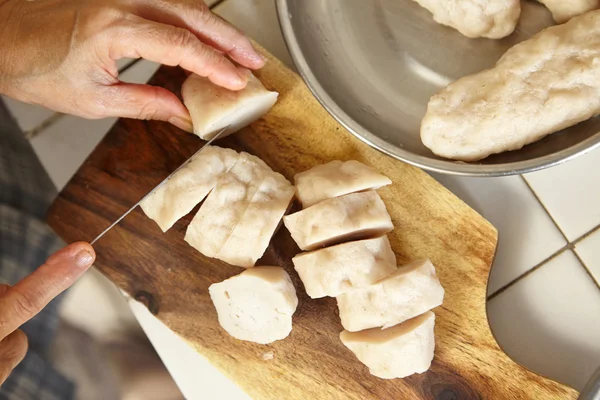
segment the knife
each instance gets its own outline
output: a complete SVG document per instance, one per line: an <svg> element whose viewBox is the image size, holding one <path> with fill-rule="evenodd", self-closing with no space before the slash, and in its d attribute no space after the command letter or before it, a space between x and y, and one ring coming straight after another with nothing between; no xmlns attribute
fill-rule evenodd
<svg viewBox="0 0 600 400"><path fill-rule="evenodd" d="M204 150L208 146L220 137L230 126L226 126L226 127L220 130L213 138L208 141L197 151L189 158L184 162L174 171L161 182L156 186L141 199L122 215L109 226L104 230L94 239L89 243L93 245L109 231L122 220L138 206L148 197L169 180L176 173L189 163L193 158Z"/></svg>

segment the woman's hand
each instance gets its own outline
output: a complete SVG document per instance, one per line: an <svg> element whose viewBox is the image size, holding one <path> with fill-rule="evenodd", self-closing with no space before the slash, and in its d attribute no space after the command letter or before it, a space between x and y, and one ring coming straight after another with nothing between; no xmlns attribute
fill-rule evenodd
<svg viewBox="0 0 600 400"><path fill-rule="evenodd" d="M264 62L247 37L212 13L202 1L194 0L0 0L0 92L19 100L44 106L53 110L87 118L120 117L163 120L190 131L191 123L188 111L174 94L162 88L119 82L116 60L124 57L141 58L171 66L179 65L187 70L207 77L215 83L233 90L243 89L247 81L247 72L244 67L254 69L262 67ZM236 66L231 59L241 66Z"/></svg>
<svg viewBox="0 0 600 400"><path fill-rule="evenodd" d="M4 382L13 370L24 358L27 350L27 339L24 333L18 329L23 324L33 317L54 298L69 287L91 266L95 259L94 249L87 243L79 242L68 246L53 255L40 267L30 275L12 287L0 283L0 385Z"/></svg>

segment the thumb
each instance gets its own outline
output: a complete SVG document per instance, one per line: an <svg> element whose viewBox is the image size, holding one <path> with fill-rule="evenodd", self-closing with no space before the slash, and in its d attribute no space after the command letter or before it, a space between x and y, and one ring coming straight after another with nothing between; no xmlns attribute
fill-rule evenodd
<svg viewBox="0 0 600 400"><path fill-rule="evenodd" d="M41 266L30 275L9 289L0 299L0 341L17 329L24 323L33 317L40 311L54 298L73 284L91 266L95 259L95 252L90 244L82 242L77 242L64 248L53 255Z"/></svg>
<svg viewBox="0 0 600 400"><path fill-rule="evenodd" d="M166 121L180 128L189 132L193 131L191 119L188 111L175 94L164 88L149 85L126 83L118 83L118 84L107 87L108 95L111 100L106 102L106 116L150 120L155 120Z"/></svg>

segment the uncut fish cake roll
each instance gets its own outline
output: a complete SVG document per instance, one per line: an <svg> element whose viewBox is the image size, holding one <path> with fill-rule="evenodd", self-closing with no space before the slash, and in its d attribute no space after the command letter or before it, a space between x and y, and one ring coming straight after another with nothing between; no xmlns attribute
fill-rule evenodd
<svg viewBox="0 0 600 400"><path fill-rule="evenodd" d="M268 267L262 266L249 269L240 274L219 283L212 284L209 288L210 295L217 312L219 324L228 334L237 339L262 344L266 344L283 339L289 335L292 329L292 316L297 308L298 302L294 286L287 272L282 267Z"/></svg>
<svg viewBox="0 0 600 400"><path fill-rule="evenodd" d="M360 193L354 193L322 201L306 209L284 217L284 224L290 232L292 237L302 250L314 250L320 247L339 243L350 240L354 240L383 235L393 229L393 224L385 206L379 195L374 190Z"/></svg>
<svg viewBox="0 0 600 400"><path fill-rule="evenodd" d="M421 124L421 137L423 144L438 156L465 161L476 161L497 153L519 149L548 135L574 125L600 113L600 16L600 11L592 11L574 18L564 24L550 27L509 49L498 61L494 67L457 80L431 97Z"/></svg>
<svg viewBox="0 0 600 400"><path fill-rule="evenodd" d="M327 296L334 297L350 290L367 286L374 283L396 271L396 258L386 235L376 238L350 242L318 250L297 255L292 260L308 295L312 298L319 298Z"/></svg>
<svg viewBox="0 0 600 400"><path fill-rule="evenodd" d="M452 27L466 36L471 38L484 37L494 39L499 39L508 36L515 30L521 11L520 0L414 0L420 5L432 13L434 20L440 24Z"/></svg>
<svg viewBox="0 0 600 400"><path fill-rule="evenodd" d="M226 174L238 159L239 154L233 150L212 146L208 146L191 159L187 165L177 172L164 184L158 188L139 205L146 215L157 223L163 232L167 231L181 218L189 213L195 206L201 202L216 185L219 179Z"/></svg>
<svg viewBox="0 0 600 400"><path fill-rule="evenodd" d="M538 0L548 8L551 12L555 21L558 23L563 23L574 17L596 9L600 8L600 0Z"/></svg>
<svg viewBox="0 0 600 400"><path fill-rule="evenodd" d="M352 332L344 331L340 333L340 338L344 345L354 353L359 360L368 367L371 374L383 379L403 378L416 373L422 373L428 370L434 355L435 342L434 331L435 315L431 312L428 312L390 328L381 330L376 328L358 332Z"/></svg>
<svg viewBox="0 0 600 400"><path fill-rule="evenodd" d="M337 297L340 319L345 330L356 331L377 327L387 328L412 318L442 304L444 291L436 274L433 264L428 260L418 260L402 267L389 276L372 285L341 294Z"/></svg>
<svg viewBox="0 0 600 400"><path fill-rule="evenodd" d="M375 169L355 160L343 161L336 160L328 163L316 166L304 172L295 175L294 179L298 198L302 204L303 208L306 208L327 199L341 196L347 194L372 189L377 189L387 185L391 184L391 180L378 172Z"/></svg>
<svg viewBox="0 0 600 400"><path fill-rule="evenodd" d="M248 73L248 83L244 89L237 91L229 90L213 83L207 78L194 74L190 75L182 85L182 96L185 105L189 110L192 121L194 133L203 139L208 140L212 138L222 129L229 126L222 136L235 132L257 120L267 113L277 101L278 93L266 89L260 81L252 73Z"/></svg>

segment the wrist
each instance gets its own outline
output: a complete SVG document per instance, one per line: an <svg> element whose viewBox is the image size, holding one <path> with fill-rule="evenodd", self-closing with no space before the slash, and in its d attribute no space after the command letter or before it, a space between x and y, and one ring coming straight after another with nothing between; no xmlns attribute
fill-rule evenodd
<svg viewBox="0 0 600 400"><path fill-rule="evenodd" d="M9 72L10 58L13 53L10 48L14 42L11 39L11 33L9 29L9 22L14 16L15 1L11 0L0 0L0 41L3 45L0 50L0 94L10 95L8 86L10 81Z"/></svg>

